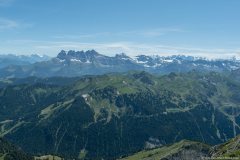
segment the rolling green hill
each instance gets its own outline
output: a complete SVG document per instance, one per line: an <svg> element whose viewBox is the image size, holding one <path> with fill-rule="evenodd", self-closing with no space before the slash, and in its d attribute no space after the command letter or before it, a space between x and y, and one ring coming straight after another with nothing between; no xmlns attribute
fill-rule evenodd
<svg viewBox="0 0 240 160"><path fill-rule="evenodd" d="M176 159L181 159L188 160L195 159L197 160L202 158L200 157L207 157L209 153L210 146L200 143L191 141L183 140L181 141L168 146L164 146L162 147L143 151L135 153L135 154L128 157L123 158L120 160L159 160L163 159L167 160Z"/></svg>
<svg viewBox="0 0 240 160"><path fill-rule="evenodd" d="M177 142L183 139L198 141L212 145L224 142L240 133L240 110L239 106L240 102L240 82L228 75L213 72L207 73L201 73L193 71L192 72L181 74L172 73L168 75L160 76L155 76L145 72L133 72L122 74L110 74L98 76L88 76L69 81L67 77L56 83L42 80L27 84L22 83L18 84L6 85L0 90L0 135L10 140L21 147L27 152L36 155L42 155L51 154L69 158L90 159L113 159L136 152L143 149L149 149Z"/></svg>
<svg viewBox="0 0 240 160"><path fill-rule="evenodd" d="M136 153L132 155L121 159L122 160L181 160L179 159L187 160L196 159L194 160L207 159L240 159L240 136L236 136L238 137L232 139L225 143L215 146L212 147L208 145L202 143L184 140L174 144L157 148L148 150L144 150Z"/></svg>
<svg viewBox="0 0 240 160"><path fill-rule="evenodd" d="M240 136L238 136L230 140L223 144L218 145L216 146L211 149L211 155L214 157L222 157L220 156L229 157L238 157L240 160Z"/></svg>

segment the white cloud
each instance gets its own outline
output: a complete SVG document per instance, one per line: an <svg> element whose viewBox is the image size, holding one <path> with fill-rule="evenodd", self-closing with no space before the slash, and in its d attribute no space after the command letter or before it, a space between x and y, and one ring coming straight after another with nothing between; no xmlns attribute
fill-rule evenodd
<svg viewBox="0 0 240 160"><path fill-rule="evenodd" d="M19 21L8 19L1 17L0 18L0 31L3 31L11 29L23 29L30 28L34 26L33 24Z"/></svg>
<svg viewBox="0 0 240 160"><path fill-rule="evenodd" d="M116 38L131 37L136 37L136 36L148 38L152 38L162 36L167 34L174 33L187 32L183 30L178 28L156 28L154 29L138 30L130 31L112 32L103 32L87 34L78 34L70 35L72 34L67 35L63 35L53 36L53 38L60 39L70 39L68 40L75 39L92 38L96 38L101 37L101 38L105 37L109 37L113 38L118 37Z"/></svg>
<svg viewBox="0 0 240 160"><path fill-rule="evenodd" d="M154 28L156 29L141 30L133 31L118 33L121 35L135 35L140 36L154 38L152 37L157 37L171 33L176 33L185 32L184 30L177 28Z"/></svg>
<svg viewBox="0 0 240 160"><path fill-rule="evenodd" d="M188 55L206 57L211 59L222 58L231 58L235 56L240 59L240 49L214 49L198 48L188 47L170 46L155 44L146 44L140 43L124 42L102 43L87 43L67 41L57 41L59 42L51 41L45 41L23 40L17 40L13 41L9 41L4 44L0 45L0 50L8 53L27 54L25 53L33 54L31 53L46 54L54 56L61 50L89 50L94 49L100 53L111 56L116 55L114 54L123 52L130 56L135 56L140 54L151 55L169 56L170 55ZM14 45L14 50L6 46L11 46Z"/></svg>
<svg viewBox="0 0 240 160"><path fill-rule="evenodd" d="M19 27L19 24L15 21L7 19L1 18L0 19L0 30L4 30L8 29L17 28Z"/></svg>
<svg viewBox="0 0 240 160"><path fill-rule="evenodd" d="M166 46L162 45L146 44L141 44L124 42L110 43L86 43L66 42L54 42L47 45L35 46L36 48L46 50L51 49L57 51L61 49L70 50L70 49L75 50L89 50L94 49L103 54L112 55L112 56L118 53L124 52L130 56L135 56L140 54L151 55L169 56L170 55L179 55L179 54L205 57L213 59L220 58L230 58L234 56L240 58L240 50L236 50L216 49L211 49L193 48Z"/></svg>

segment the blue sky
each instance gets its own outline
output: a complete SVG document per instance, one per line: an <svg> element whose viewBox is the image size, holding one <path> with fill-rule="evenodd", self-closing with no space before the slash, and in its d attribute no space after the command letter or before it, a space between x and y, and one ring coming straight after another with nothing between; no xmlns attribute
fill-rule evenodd
<svg viewBox="0 0 240 160"><path fill-rule="evenodd" d="M240 54L240 9L240 0L0 0L0 54L14 53L15 54L45 54L53 56L63 49L83 50L94 49L103 54L112 55L117 53L124 52L130 55L143 54L156 54L163 55L182 54L222 58Z"/></svg>

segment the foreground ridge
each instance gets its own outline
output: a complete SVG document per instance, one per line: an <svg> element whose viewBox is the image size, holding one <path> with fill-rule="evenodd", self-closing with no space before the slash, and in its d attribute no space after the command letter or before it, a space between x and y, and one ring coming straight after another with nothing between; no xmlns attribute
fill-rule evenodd
<svg viewBox="0 0 240 160"><path fill-rule="evenodd" d="M240 159L240 135L235 138L232 139L225 143L215 146L212 147L208 145L201 143L192 141L184 140L174 144L157 148L145 150L136 153L130 156L120 159L123 160L175 160L188 160L193 159L197 160L208 159L236 159L236 160Z"/></svg>

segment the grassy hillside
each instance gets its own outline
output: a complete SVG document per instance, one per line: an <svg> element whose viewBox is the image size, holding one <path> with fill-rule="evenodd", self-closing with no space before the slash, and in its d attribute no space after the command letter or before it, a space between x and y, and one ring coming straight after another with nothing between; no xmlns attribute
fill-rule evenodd
<svg viewBox="0 0 240 160"><path fill-rule="evenodd" d="M152 160L171 159L201 159L199 158L208 156L208 151L209 153L210 146L200 143L191 141L183 140L179 142L172 145L162 147L154 149L149 150L145 150L137 153L131 156L124 158L120 159L123 160Z"/></svg>
<svg viewBox="0 0 240 160"><path fill-rule="evenodd" d="M46 154L57 155L70 158L78 158L114 159L118 157L136 152L145 148L149 149L160 146L177 142L183 139L187 139L210 144L216 144L224 142L240 133L240 110L239 106L240 102L240 82L229 76L218 73L199 73L194 71L184 74L177 74L173 73L163 76L155 76L145 72L134 72L123 74L111 74L99 76L88 76L80 78L76 81L68 81L68 78L61 79L61 83L52 81L51 84L43 80L28 84L18 84L6 86L0 89L0 135L11 140L22 148L27 152L37 155Z"/></svg>
<svg viewBox="0 0 240 160"><path fill-rule="evenodd" d="M213 147L211 151L213 156L216 157L224 156L225 157L239 157L240 159L240 135L236 137L223 144L218 145L214 147Z"/></svg>
<svg viewBox="0 0 240 160"><path fill-rule="evenodd" d="M121 159L122 160L182 160L180 159L188 160L192 159L199 160L203 159L204 157L210 159L240 159L240 136L237 136L237 137L230 140L225 143L215 146L211 147L208 145L202 143L184 140L174 144L157 148L148 150L144 150L136 153L132 155Z"/></svg>

